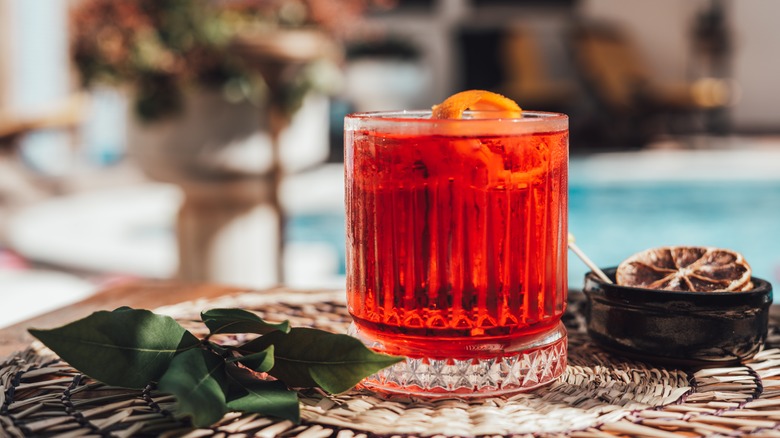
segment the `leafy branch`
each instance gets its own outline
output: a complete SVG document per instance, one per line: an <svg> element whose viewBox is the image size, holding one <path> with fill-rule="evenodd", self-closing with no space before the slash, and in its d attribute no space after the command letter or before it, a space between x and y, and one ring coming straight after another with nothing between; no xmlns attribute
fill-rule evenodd
<svg viewBox="0 0 780 438"><path fill-rule="evenodd" d="M160 391L174 395L177 400L177 416L190 418L193 426L202 427L215 423L231 410L258 413L300 422L300 411L297 392L290 388L317 387L331 393L339 393L350 389L363 378L404 359L373 352L355 338L311 328L291 328L288 321L276 324L267 322L251 312L239 309L212 309L201 313L201 319L210 332L205 338L199 339L170 317L155 314L151 311L123 307L112 311L100 311L80 320L49 330L30 329L29 332L77 370L108 385L136 389L141 389L155 382ZM239 345L220 345L211 340L214 334L253 333L260 336ZM265 372L277 380L263 378Z"/></svg>

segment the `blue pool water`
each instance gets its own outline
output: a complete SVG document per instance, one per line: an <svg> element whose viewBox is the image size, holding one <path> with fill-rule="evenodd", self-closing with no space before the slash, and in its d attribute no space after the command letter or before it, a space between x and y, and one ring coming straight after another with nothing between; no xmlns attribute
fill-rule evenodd
<svg viewBox="0 0 780 438"><path fill-rule="evenodd" d="M671 181L661 182L637 181L595 181L578 177L575 170L570 183L569 216L569 229L576 237L578 246L601 267L613 266L634 253L648 248L669 245L697 245L729 248L741 252L751 265L755 275L780 285L780 180L694 181ZM325 243L332 247L338 271L333 276L344 276L344 215L340 212L299 214L291 218L287 237L288 241ZM581 289L584 275L589 269L570 252L569 263L569 286L574 289Z"/></svg>
<svg viewBox="0 0 780 438"><path fill-rule="evenodd" d="M697 245L730 248L742 253L751 266L755 276L780 284L780 181L713 181L703 182L687 181L658 183L636 182L619 184L591 185L575 182L570 185L569 228L576 238L579 247L600 266L613 266L634 253L649 248L667 245ZM574 288L581 288L583 275L589 270L577 258L569 255L569 285Z"/></svg>

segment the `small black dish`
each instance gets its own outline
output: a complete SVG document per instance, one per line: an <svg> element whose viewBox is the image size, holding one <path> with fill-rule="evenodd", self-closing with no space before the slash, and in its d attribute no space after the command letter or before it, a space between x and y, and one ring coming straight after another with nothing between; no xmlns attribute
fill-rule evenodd
<svg viewBox="0 0 780 438"><path fill-rule="evenodd" d="M606 283L591 272L586 274L584 290L588 303L586 310L588 334L600 346L626 356L648 362L690 368L699 368L735 365L755 355L766 341L770 306L772 302L772 285L764 280L753 277L754 289L744 292L678 292L621 286ZM603 270L614 281L616 268Z"/></svg>

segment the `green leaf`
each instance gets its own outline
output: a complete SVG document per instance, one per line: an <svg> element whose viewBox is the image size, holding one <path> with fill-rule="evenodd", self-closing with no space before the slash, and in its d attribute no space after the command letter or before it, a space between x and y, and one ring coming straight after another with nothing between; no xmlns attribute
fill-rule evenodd
<svg viewBox="0 0 780 438"><path fill-rule="evenodd" d="M293 328L289 333L273 332L238 347L238 351L244 353L259 352L273 344L275 365L268 373L292 387L307 387L318 386L331 393L339 393L350 389L366 377L405 358L376 353L366 347L357 339L347 335L335 334L312 328Z"/></svg>
<svg viewBox="0 0 780 438"><path fill-rule="evenodd" d="M247 370L232 366L227 366L227 372L228 382L227 405L229 409L248 412L254 412L290 420L296 423L300 422L300 410L297 392L288 389L282 381L266 381L255 378Z"/></svg>
<svg viewBox="0 0 780 438"><path fill-rule="evenodd" d="M147 310L121 308L112 312L101 311L58 328L46 330L30 329L29 332L76 369L89 376L110 385L139 389L145 387L149 382L159 380L176 354L198 346L200 341L193 335L182 327L172 318L155 314Z"/></svg>
<svg viewBox="0 0 780 438"><path fill-rule="evenodd" d="M194 426L201 427L210 425L221 419L228 409L226 402L225 390L227 386L227 381L225 373L225 361L220 357L212 352L198 348L187 351L178 355L172 360L168 369L160 379L158 387L160 391L174 395L177 401L177 413L183 416L190 417Z"/></svg>
<svg viewBox="0 0 780 438"><path fill-rule="evenodd" d="M227 361L231 363L235 362L239 362L256 372L268 372L274 365L274 346L270 345L269 347L262 351L241 356L229 358Z"/></svg>
<svg viewBox="0 0 780 438"><path fill-rule="evenodd" d="M245 333L266 334L275 331L281 331L285 333L290 332L289 321L285 321L278 324L274 324L266 322L255 314L251 312L240 309L213 309L201 312L201 319L210 330L211 334L226 333Z"/></svg>

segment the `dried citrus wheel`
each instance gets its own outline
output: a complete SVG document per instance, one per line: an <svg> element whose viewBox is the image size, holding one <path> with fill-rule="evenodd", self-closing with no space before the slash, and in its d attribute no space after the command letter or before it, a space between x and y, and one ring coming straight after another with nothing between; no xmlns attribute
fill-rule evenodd
<svg viewBox="0 0 780 438"><path fill-rule="evenodd" d="M467 110L485 111L498 112L494 115L505 117L519 117L522 111L518 104L512 100L506 97L496 93L484 90L467 90L452 95L446 99L441 104L432 106L432 118L439 119L459 119L463 117L463 113Z"/></svg>
<svg viewBox="0 0 780 438"><path fill-rule="evenodd" d="M709 247L670 246L651 249L635 254L624 261L618 266L616 280L619 285L673 291L718 292L723 291L746 291L752 289L751 268L740 253L731 250Z"/></svg>

